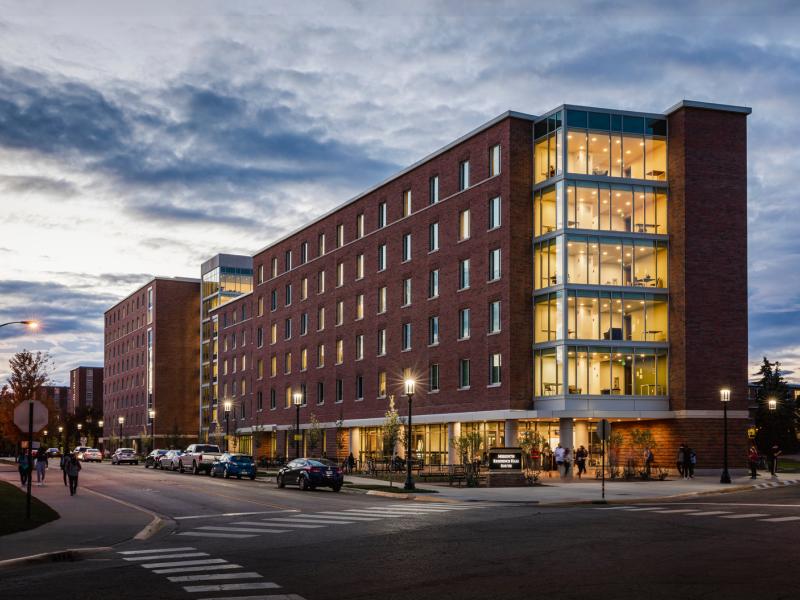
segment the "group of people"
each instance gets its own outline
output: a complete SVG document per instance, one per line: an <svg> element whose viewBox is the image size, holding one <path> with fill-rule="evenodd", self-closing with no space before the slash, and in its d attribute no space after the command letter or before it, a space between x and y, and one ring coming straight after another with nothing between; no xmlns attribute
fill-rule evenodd
<svg viewBox="0 0 800 600"><path fill-rule="evenodd" d="M553 452L553 459L557 469L561 478L567 478L571 476L573 464L577 467L577 476L580 480L583 474L586 474L586 465L589 454L588 450L582 445L573 451L559 443Z"/></svg>
<svg viewBox="0 0 800 600"><path fill-rule="evenodd" d="M676 464L679 475L685 479L689 479L694 477L694 472L697 461L696 451L683 442L679 447L676 460Z"/></svg>
<svg viewBox="0 0 800 600"><path fill-rule="evenodd" d="M751 473L751 479L756 479L757 475L757 470L761 462L762 458L756 446L751 444L748 454L748 462ZM782 454L782 452L777 444L773 444L766 456L771 476L776 478L777 474L778 457Z"/></svg>
<svg viewBox="0 0 800 600"><path fill-rule="evenodd" d="M22 452L17 459L19 473L22 487L26 487L35 467L37 478L37 485L41 487L45 485L46 472L49 467L49 456L44 448L39 448L30 460L27 452ZM76 494L78 485L78 476L82 466L74 453L65 453L60 460L60 466L62 473L64 485L69 487L70 495L74 496Z"/></svg>

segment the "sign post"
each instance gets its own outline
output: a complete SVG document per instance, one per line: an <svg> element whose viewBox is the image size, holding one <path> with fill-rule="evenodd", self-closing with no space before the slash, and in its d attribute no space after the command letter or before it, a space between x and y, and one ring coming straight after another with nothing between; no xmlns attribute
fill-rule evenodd
<svg viewBox="0 0 800 600"><path fill-rule="evenodd" d="M610 422L606 419L604 419L599 422L598 432L601 438L601 496L602 500L605 500L605 465L606 443L610 436Z"/></svg>
<svg viewBox="0 0 800 600"><path fill-rule="evenodd" d="M46 406L40 402L35 400L20 403L14 410L14 423L23 433L27 433L27 446L28 464L26 504L26 520L30 520L31 516L31 495L33 464L33 433L41 430L48 424L48 412Z"/></svg>

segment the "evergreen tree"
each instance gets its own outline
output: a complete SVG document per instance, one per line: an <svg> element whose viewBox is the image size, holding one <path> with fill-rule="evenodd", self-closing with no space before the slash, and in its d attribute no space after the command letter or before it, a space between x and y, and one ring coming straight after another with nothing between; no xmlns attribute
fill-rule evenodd
<svg viewBox="0 0 800 600"><path fill-rule="evenodd" d="M789 395L789 390L780 369L780 362L771 363L765 356L760 368L756 375L761 376L758 382L757 405L755 420L757 429L756 444L761 452L767 452L773 444L777 444L784 453L796 450L798 443L796 433L797 429L797 407L793 399ZM770 400L776 400L776 408L771 410L768 405Z"/></svg>

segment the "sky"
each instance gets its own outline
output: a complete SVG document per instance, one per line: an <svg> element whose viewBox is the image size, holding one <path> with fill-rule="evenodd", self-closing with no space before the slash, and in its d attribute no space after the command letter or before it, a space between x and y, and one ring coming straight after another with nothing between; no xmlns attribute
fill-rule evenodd
<svg viewBox="0 0 800 600"><path fill-rule="evenodd" d="M538 115L563 103L660 112L684 98L753 107L748 123L748 238L749 353L754 366L765 356L782 362L789 378L800 382L800 252L798 188L790 182L800 164L800 36L796 35L800 6L795 2L575 2L563 3L511 2L203 2L0 2L0 322L29 318L43 321L38 334L11 326L0 329L0 381L5 381L9 356L22 348L51 352L55 363L53 382L67 385L69 370L78 365L103 365L103 312L154 275L199 277L200 262L219 252L249 254L508 109Z"/></svg>

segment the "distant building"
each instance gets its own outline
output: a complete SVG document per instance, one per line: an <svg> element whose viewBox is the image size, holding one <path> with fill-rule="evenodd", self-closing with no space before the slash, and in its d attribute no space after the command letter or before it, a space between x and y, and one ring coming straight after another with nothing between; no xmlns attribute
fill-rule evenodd
<svg viewBox="0 0 800 600"><path fill-rule="evenodd" d="M69 413L75 414L77 410L82 408L91 409L102 415L103 405L103 367L89 367L81 366L71 370L70 375L69 400L67 409Z"/></svg>
<svg viewBox="0 0 800 600"><path fill-rule="evenodd" d="M45 385L40 387L35 398L45 404L58 410L60 419L63 419L67 413L69 408L69 396L70 388L66 386Z"/></svg>

